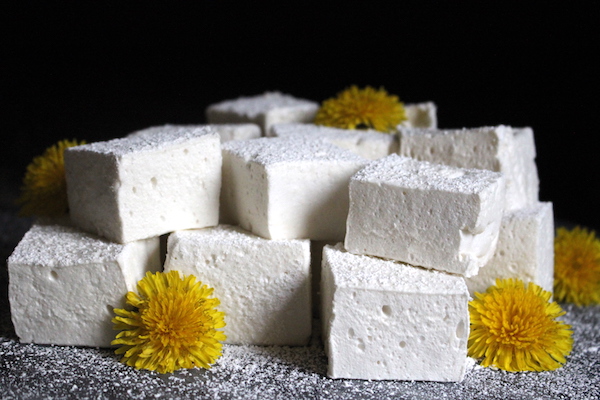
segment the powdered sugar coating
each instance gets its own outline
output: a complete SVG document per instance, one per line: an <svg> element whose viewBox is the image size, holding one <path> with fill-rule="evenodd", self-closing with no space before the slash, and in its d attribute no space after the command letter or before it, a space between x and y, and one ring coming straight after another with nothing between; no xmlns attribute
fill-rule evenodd
<svg viewBox="0 0 600 400"><path fill-rule="evenodd" d="M248 161L254 162L265 165L270 165L285 162L310 161L316 161L320 160L350 162L362 162L362 158L348 151L343 150L331 144L320 141L315 141L304 138L262 138L243 141L234 141L223 144L222 147L223 151L231 153Z"/></svg>
<svg viewBox="0 0 600 400"><path fill-rule="evenodd" d="M380 182L405 187L409 189L432 190L441 190L453 193L478 193L500 178L501 174L486 170L457 168L415 160L410 158L393 154L376 162L371 163L354 175L353 180L359 181Z"/></svg>
<svg viewBox="0 0 600 400"><path fill-rule="evenodd" d="M433 270L428 270L412 266L401 262L360 255L351 254L344 251L341 243L333 247L334 251L327 252L332 262L332 267L335 271L336 286L368 288L374 290L391 290L399 292L406 292L428 294L466 294L466 287L464 281L456 276ZM337 267L343 264L343 268Z"/></svg>
<svg viewBox="0 0 600 400"><path fill-rule="evenodd" d="M84 262L101 263L105 261L113 261L123 250L125 245L112 242L91 234L85 233L75 228L62 225L49 225L36 224L25 234L18 247L18 251L13 252L9 259L12 264L31 264L43 267L52 267L58 265L72 265Z"/></svg>
<svg viewBox="0 0 600 400"><path fill-rule="evenodd" d="M92 143L74 147L67 149L68 152L74 152L87 151L96 153L113 155L117 157L138 152L153 151L158 150L178 144L185 143L205 135L219 135L209 126L164 125L150 128L127 137L114 139L112 140Z"/></svg>
<svg viewBox="0 0 600 400"><path fill-rule="evenodd" d="M398 152L398 140L397 135L379 132L372 130L345 129L323 126L312 124L289 123L287 124L277 124L272 127L270 133L271 136L286 138L295 137L300 137L312 140L322 140L348 150L360 156L371 160L375 160Z"/></svg>
<svg viewBox="0 0 600 400"><path fill-rule="evenodd" d="M207 112L230 112L245 116L251 119L257 118L260 114L279 108L300 108L309 111L318 109L318 103L305 99L301 99L276 91L268 92L261 95L251 96L244 96L231 100L226 100L212 105L208 107Z"/></svg>

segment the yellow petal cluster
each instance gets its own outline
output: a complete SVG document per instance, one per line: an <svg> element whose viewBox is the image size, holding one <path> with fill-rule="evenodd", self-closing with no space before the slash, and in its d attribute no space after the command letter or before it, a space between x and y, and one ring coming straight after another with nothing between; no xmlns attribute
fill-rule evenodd
<svg viewBox="0 0 600 400"><path fill-rule="evenodd" d="M167 373L183 368L203 367L208 369L221 356L222 343L227 337L219 329L225 326L224 313L216 310L219 300L215 298L209 298L213 290L200 282L192 275L181 277L178 271L171 271L167 273L148 273L138 284L138 294L130 291L126 297L127 303L136 310L115 309L114 329L121 331L111 343L120 346L115 352L123 356L121 361L132 367Z"/></svg>
<svg viewBox="0 0 600 400"><path fill-rule="evenodd" d="M477 293L469 305L471 328L468 344L468 355L481 360L481 366L493 366L506 371L544 371L558 369L566 362L566 358L571 352L573 343L571 327L555 318L566 314L556 302L550 302L551 293L532 283L526 285L520 280L507 279L499 280L484 293Z"/></svg>
<svg viewBox="0 0 600 400"><path fill-rule="evenodd" d="M63 140L46 149L43 154L34 158L32 162L28 165L21 189L21 195L16 203L21 206L20 215L25 216L59 216L67 213L68 208L64 162L64 152L66 148L80 145L86 142L80 142L67 140Z"/></svg>
<svg viewBox="0 0 600 400"><path fill-rule="evenodd" d="M362 90L354 85L341 92L336 97L324 101L317 113L314 122L315 124L346 129L372 129L383 132L389 133L394 131L398 124L407 119L404 107L397 96L389 95L382 87L378 90L368 86Z"/></svg>
<svg viewBox="0 0 600 400"><path fill-rule="evenodd" d="M600 240L594 232L578 226L571 230L564 228L557 229L554 245L555 249L554 294L557 301L573 303L579 306L585 306L595 304L600 304Z"/></svg>

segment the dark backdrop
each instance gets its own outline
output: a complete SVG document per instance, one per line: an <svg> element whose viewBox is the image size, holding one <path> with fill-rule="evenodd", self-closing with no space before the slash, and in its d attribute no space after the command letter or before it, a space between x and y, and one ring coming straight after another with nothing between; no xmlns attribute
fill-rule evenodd
<svg viewBox="0 0 600 400"><path fill-rule="evenodd" d="M599 5L597 1L537 2L538 8L501 2L412 2L340 2L269 2L196 1L185 7L168 1L158 5L140 1L24 2L0 8L2 141L1 173L4 181L18 184L30 159L61 138L74 138L95 141L122 136L134 130L165 123L204 123L204 109L213 102L275 90L320 102L352 84L382 86L406 102L435 101L441 128L471 127L500 124L533 127L536 138L542 201L553 201L557 218L599 229L597 159L599 64L594 57L599 50Z"/></svg>

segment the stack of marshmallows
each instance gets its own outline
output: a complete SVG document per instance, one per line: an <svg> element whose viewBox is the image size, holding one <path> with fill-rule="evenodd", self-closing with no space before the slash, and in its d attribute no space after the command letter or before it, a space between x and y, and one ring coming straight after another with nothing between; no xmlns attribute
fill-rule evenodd
<svg viewBox="0 0 600 400"><path fill-rule="evenodd" d="M193 275L212 288L226 315L226 344L307 346L315 324L319 322L328 359L328 375L333 378L461 381L467 368L468 302L475 292L483 291L498 278L518 278L552 290L553 264L553 204L538 201L538 178L532 129L503 126L450 130L438 130L434 103L406 105L408 120L391 135L374 131L339 129L312 125L318 103L275 92L252 97L243 97L211 105L206 111L207 125L168 125L149 128L121 138L69 148L64 152L70 216L59 220L39 220L30 228L9 259L9 296L14 327L21 341L46 344L109 347L115 334L112 328L113 308L124 308L124 297L148 271L174 270Z"/></svg>

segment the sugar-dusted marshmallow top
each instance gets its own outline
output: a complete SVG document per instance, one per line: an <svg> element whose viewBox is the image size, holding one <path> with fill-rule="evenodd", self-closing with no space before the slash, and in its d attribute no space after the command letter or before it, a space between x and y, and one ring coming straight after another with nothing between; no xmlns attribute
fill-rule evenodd
<svg viewBox="0 0 600 400"><path fill-rule="evenodd" d="M259 164L268 165L286 162L327 160L328 161L350 161L354 162L363 160L362 158L348 151L343 150L329 143L318 141L308 140L305 138L261 138L243 141L234 141L223 144L223 151L231 153L248 161L255 162Z"/></svg>
<svg viewBox="0 0 600 400"><path fill-rule="evenodd" d="M240 97L236 99L223 101L212 105L208 107L208 112L214 111L229 112L245 116L252 119L257 117L261 114L274 109L289 108L305 108L308 110L316 110L319 104L309 100L298 98L275 91L265 93L260 95L244 97Z"/></svg>
<svg viewBox="0 0 600 400"><path fill-rule="evenodd" d="M50 267L69 265L75 265L83 263L101 263L114 260L124 250L124 245L111 242L92 234L85 233L75 228L65 225L43 224L34 224L30 230L26 233L18 246L18 251L13 252L9 259L11 264L26 264Z"/></svg>
<svg viewBox="0 0 600 400"><path fill-rule="evenodd" d="M390 290L407 293L436 294L440 293L447 294L466 294L467 288L463 278L442 272L415 267L401 262L363 255L357 255L346 252L340 242L334 246L326 246L328 256L335 281L336 287L359 288L366 288L380 290Z"/></svg>
<svg viewBox="0 0 600 400"><path fill-rule="evenodd" d="M418 161L411 158L395 155L391 155L368 165L354 175L353 180L360 181L377 182L400 186L411 189L430 190L441 190L446 192L471 194L480 192L485 189L491 184L498 180L499 174L491 171L475 169L452 168L442 165Z"/></svg>
<svg viewBox="0 0 600 400"><path fill-rule="evenodd" d="M171 147L178 144L182 144L199 137L207 135L219 135L209 126L164 125L145 129L127 137L105 141L92 143L67 149L68 152L85 151L89 151L101 154L107 154L119 157L124 156L129 154L160 150Z"/></svg>
<svg viewBox="0 0 600 400"><path fill-rule="evenodd" d="M169 241L176 242L184 240L190 243L200 244L204 245L209 244L213 244L221 246L225 244L231 249L250 248L257 249L261 245L276 245L280 247L303 246L308 245L307 241L302 239L280 240L266 239L255 235L237 226L226 225L225 224L203 229L183 230L175 232L169 237Z"/></svg>
<svg viewBox="0 0 600 400"><path fill-rule="evenodd" d="M339 147L350 151L362 157L373 160L381 158L398 151L398 140L396 135L380 132L373 130L361 130L345 129L323 126L307 123L282 123L271 126L270 136L285 138L296 137L302 137L312 140L322 140L333 144Z"/></svg>
<svg viewBox="0 0 600 400"><path fill-rule="evenodd" d="M217 124L185 125L174 125L168 124L160 126L151 127L133 132L127 135L127 137L138 136L145 136L151 138L159 132L167 131L178 132L187 132L191 130L196 130L205 127L211 128L220 135L221 142L224 142L232 140L237 140L257 138L261 136L261 129L257 124L251 123L231 123L229 124Z"/></svg>

